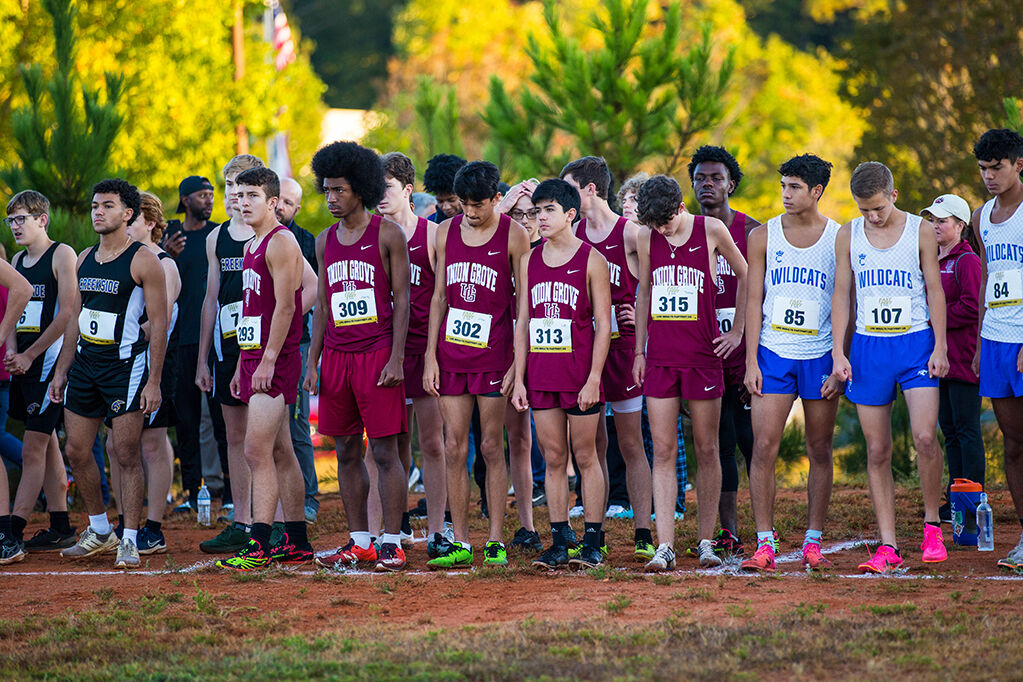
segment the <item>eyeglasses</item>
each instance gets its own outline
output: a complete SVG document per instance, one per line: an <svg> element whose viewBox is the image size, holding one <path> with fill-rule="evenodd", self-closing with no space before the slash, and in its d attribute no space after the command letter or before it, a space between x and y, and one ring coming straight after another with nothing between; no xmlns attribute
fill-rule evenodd
<svg viewBox="0 0 1023 682"><path fill-rule="evenodd" d="M37 213L35 214L27 214L11 216L4 219L5 224L9 227L17 226L22 227L28 218L36 218L44 214L41 213Z"/></svg>
<svg viewBox="0 0 1023 682"><path fill-rule="evenodd" d="M533 220L537 218L539 211L535 209L527 211L523 211L515 210L508 213L509 217L516 221L520 221L526 218Z"/></svg>

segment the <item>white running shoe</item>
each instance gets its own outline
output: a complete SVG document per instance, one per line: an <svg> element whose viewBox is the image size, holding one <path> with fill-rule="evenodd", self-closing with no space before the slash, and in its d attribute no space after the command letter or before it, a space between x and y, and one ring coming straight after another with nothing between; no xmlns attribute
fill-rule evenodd
<svg viewBox="0 0 1023 682"><path fill-rule="evenodd" d="M448 542L453 544L455 541L453 526L451 522L445 522L443 530L442 535Z"/></svg>
<svg viewBox="0 0 1023 682"><path fill-rule="evenodd" d="M581 505L577 505L572 507L569 511L569 518L581 518L584 514L584 507Z"/></svg>
<svg viewBox="0 0 1023 682"><path fill-rule="evenodd" d="M114 567L123 569L136 568L140 565L140 558L138 550L134 542L126 538L119 543L117 551L117 555Z"/></svg>
<svg viewBox="0 0 1023 682"><path fill-rule="evenodd" d="M617 505L610 505L607 510L605 516L608 518L618 518L623 515L628 511L624 506L615 504Z"/></svg>
<svg viewBox="0 0 1023 682"><path fill-rule="evenodd" d="M118 539L112 528L107 535L100 535L88 526L81 534L76 544L62 551L61 558L84 558L99 554L118 547Z"/></svg>
<svg viewBox="0 0 1023 682"><path fill-rule="evenodd" d="M1023 567L1023 534L1021 534L1021 538L1015 547L1008 553L1007 557L998 561L997 564L1000 567L1007 568L1011 570L1017 570Z"/></svg>
<svg viewBox="0 0 1023 682"><path fill-rule="evenodd" d="M713 542L709 539L702 539L698 545L698 550L699 562L701 567L713 567L720 566L722 562L721 558L716 555L713 550Z"/></svg>
<svg viewBox="0 0 1023 682"><path fill-rule="evenodd" d="M659 572L675 569L675 553L672 547L666 543L662 543L658 547L653 557L645 566L645 572Z"/></svg>

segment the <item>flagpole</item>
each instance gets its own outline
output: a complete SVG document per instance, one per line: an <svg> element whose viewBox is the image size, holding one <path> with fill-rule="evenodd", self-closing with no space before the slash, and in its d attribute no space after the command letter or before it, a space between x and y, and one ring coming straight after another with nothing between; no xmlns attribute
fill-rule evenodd
<svg viewBox="0 0 1023 682"><path fill-rule="evenodd" d="M242 0L234 0L234 21L232 30L234 67L234 81L238 82L244 77L245 71L244 39L243 8ZM236 148L237 154L247 154L249 150L249 145L247 129L244 121L239 121L236 127Z"/></svg>

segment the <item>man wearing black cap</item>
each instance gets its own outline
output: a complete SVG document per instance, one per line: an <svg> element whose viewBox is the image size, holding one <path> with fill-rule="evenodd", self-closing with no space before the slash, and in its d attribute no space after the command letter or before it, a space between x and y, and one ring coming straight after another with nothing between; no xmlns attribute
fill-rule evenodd
<svg viewBox="0 0 1023 682"><path fill-rule="evenodd" d="M181 291L178 298L178 319L180 376L191 377L195 375L199 339L200 317L205 291L208 266L205 245L207 235L217 224L210 221L214 199L214 187L206 177L190 176L180 182L178 213L184 213L184 221L169 220L163 248L176 259L181 279ZM196 498L202 477L202 467L199 437L202 401L202 393L192 381L179 381L175 398L175 406L179 421L177 428L177 442L182 474L182 486L188 495L187 505L194 511L197 506ZM184 504L174 511L183 511Z"/></svg>

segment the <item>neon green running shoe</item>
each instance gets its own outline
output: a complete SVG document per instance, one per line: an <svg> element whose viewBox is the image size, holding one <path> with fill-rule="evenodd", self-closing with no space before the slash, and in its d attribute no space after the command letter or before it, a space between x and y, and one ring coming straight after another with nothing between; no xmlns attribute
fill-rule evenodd
<svg viewBox="0 0 1023 682"><path fill-rule="evenodd" d="M484 566L507 566L508 562L506 549L503 543L495 541L488 541L485 546L483 562Z"/></svg>
<svg viewBox="0 0 1023 682"><path fill-rule="evenodd" d="M263 550L259 542L250 539L247 546L241 549L238 553L231 557L216 562L216 566L220 568L242 571L247 571L256 570L268 567L271 561L270 553Z"/></svg>
<svg viewBox="0 0 1023 682"><path fill-rule="evenodd" d="M637 561L646 563L653 559L656 549L656 548L652 543L641 540L635 541L634 560Z"/></svg>
<svg viewBox="0 0 1023 682"><path fill-rule="evenodd" d="M448 543L446 541L444 547L438 547L438 556L428 561L426 566L431 570L446 570L471 568L473 564L473 553L470 547L464 545L460 542Z"/></svg>
<svg viewBox="0 0 1023 682"><path fill-rule="evenodd" d="M568 554L570 559L574 559L577 558L583 546L583 543L579 543L577 546L568 548ZM600 551L602 556L605 560L609 553L609 549L606 543L600 546Z"/></svg>

